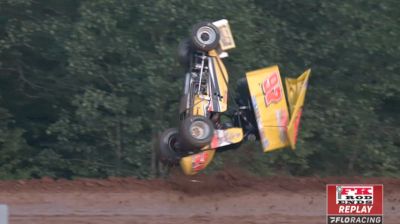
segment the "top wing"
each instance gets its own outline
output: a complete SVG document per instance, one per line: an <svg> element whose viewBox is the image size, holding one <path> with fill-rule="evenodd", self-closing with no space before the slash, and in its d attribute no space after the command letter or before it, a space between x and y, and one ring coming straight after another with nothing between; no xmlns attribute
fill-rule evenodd
<svg viewBox="0 0 400 224"><path fill-rule="evenodd" d="M310 70L305 71L298 79L285 78L285 82L287 93L287 98L290 110L290 116L280 75L278 66L274 66L249 72L246 75L251 97L254 112L257 120L257 124L264 152L272 151L281 148L289 146L293 149L295 149L301 115L306 93Z"/></svg>
<svg viewBox="0 0 400 224"><path fill-rule="evenodd" d="M246 74L247 82L249 87L250 93L259 131L261 141L263 146L264 152L270 151L287 146L288 145L286 129L289 119L288 110L278 66L274 66L265 68L249 72Z"/></svg>

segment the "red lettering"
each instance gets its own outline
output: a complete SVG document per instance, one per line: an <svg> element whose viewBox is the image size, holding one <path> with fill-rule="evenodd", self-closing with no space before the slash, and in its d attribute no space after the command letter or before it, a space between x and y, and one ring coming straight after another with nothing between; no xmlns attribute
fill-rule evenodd
<svg viewBox="0 0 400 224"><path fill-rule="evenodd" d="M277 73L273 73L269 78L264 81L261 87L263 92L266 106L268 106L272 103L276 103L280 101L282 98L282 89L279 83L279 77Z"/></svg>
<svg viewBox="0 0 400 224"><path fill-rule="evenodd" d="M367 187L351 188L347 187L343 187L341 195L348 195L349 191L355 192L353 193L356 195L372 195L371 188Z"/></svg>
<svg viewBox="0 0 400 224"><path fill-rule="evenodd" d="M300 119L302 114L302 110L298 110L300 111L298 112L294 126L294 141L297 142L298 131L300 122Z"/></svg>
<svg viewBox="0 0 400 224"><path fill-rule="evenodd" d="M204 169L205 165L205 161L206 162L208 158L208 154L207 152L203 152L198 154L193 155L192 163L192 167L194 171L199 171L203 169Z"/></svg>

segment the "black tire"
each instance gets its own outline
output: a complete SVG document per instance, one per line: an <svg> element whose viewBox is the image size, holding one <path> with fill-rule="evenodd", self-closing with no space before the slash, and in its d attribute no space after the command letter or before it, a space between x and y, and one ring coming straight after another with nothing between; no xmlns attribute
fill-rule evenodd
<svg viewBox="0 0 400 224"><path fill-rule="evenodd" d="M191 34L192 43L195 48L201 51L209 51L215 49L218 45L220 38L219 30L216 26L209 22L202 22L193 26Z"/></svg>
<svg viewBox="0 0 400 224"><path fill-rule="evenodd" d="M185 69L186 70L190 65L191 55L193 51L191 43L191 40L188 38L181 40L178 46L178 59L180 63Z"/></svg>
<svg viewBox="0 0 400 224"><path fill-rule="evenodd" d="M160 136L159 143L158 160L164 164L173 165L178 163L180 158L179 154L177 152L175 147L176 147L178 140L178 132L177 128L172 128L165 130Z"/></svg>
<svg viewBox="0 0 400 224"><path fill-rule="evenodd" d="M190 151L194 150L198 150L203 147L209 144L213 137L214 132L214 128L213 124L210 119L202 116L190 116L182 121L180 126L179 133L179 139L180 143L184 150Z"/></svg>

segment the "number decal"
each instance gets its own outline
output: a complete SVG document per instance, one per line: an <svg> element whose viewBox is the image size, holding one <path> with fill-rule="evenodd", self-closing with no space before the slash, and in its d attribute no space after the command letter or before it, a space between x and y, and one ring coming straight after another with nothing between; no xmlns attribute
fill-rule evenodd
<svg viewBox="0 0 400 224"><path fill-rule="evenodd" d="M279 82L279 77L277 73L273 73L270 77L263 82L261 86L264 96L264 100L267 107L270 105L270 104L279 102L282 98L282 88Z"/></svg>
<svg viewBox="0 0 400 224"><path fill-rule="evenodd" d="M208 158L208 153L206 152L203 152L196 154L192 156L192 167L195 172L196 170L196 172L201 170L204 169Z"/></svg>

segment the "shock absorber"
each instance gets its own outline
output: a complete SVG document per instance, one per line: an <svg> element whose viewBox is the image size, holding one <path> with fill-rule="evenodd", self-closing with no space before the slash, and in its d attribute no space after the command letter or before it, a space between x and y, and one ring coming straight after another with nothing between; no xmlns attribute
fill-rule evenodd
<svg viewBox="0 0 400 224"><path fill-rule="evenodd" d="M200 96L201 94L202 79L203 77L204 65L206 57L204 54L204 52L201 57L201 65L199 77L199 82L198 91L197 91Z"/></svg>

